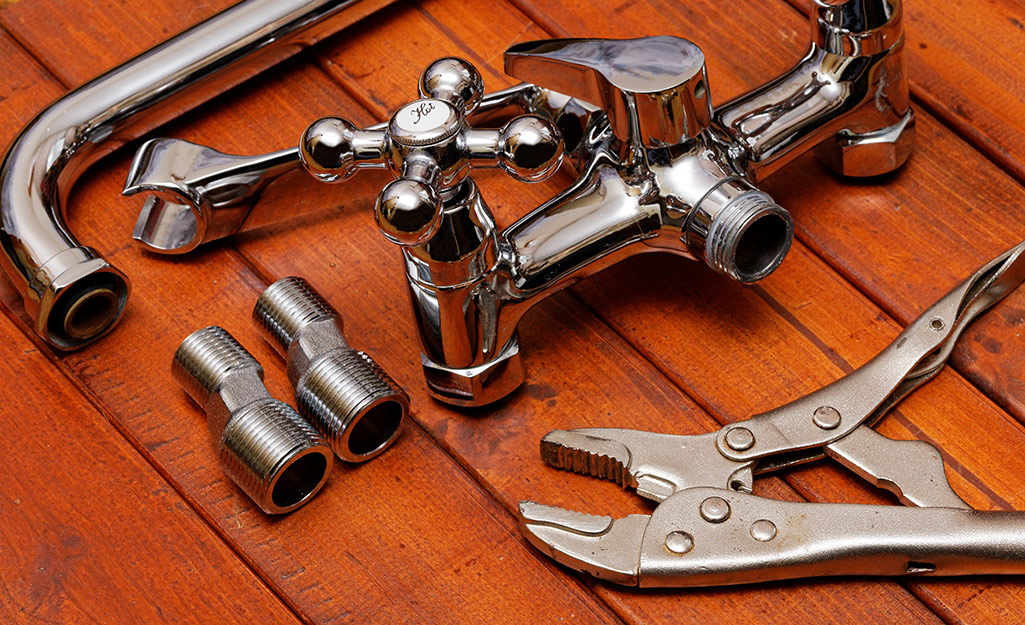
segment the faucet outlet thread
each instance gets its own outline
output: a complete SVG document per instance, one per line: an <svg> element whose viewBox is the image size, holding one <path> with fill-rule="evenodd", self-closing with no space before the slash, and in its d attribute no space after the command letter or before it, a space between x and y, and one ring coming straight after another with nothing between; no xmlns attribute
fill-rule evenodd
<svg viewBox="0 0 1025 625"><path fill-rule="evenodd" d="M287 360L290 379L295 387L297 408L328 441L339 458L351 462L363 462L379 455L397 439L408 415L409 398L399 385L367 355L350 347L343 337L341 316L301 277L288 277L274 283L260 296L254 309L254 318L268 339Z"/></svg>
<svg viewBox="0 0 1025 625"><path fill-rule="evenodd" d="M709 225L705 245L705 255L707 263L718 272L728 275L742 283L750 283L760 280L776 269L785 257L792 241L793 223L788 211L779 206L766 193L756 190L750 190L731 198L714 217Z"/></svg>
<svg viewBox="0 0 1025 625"><path fill-rule="evenodd" d="M258 361L223 328L211 326L194 333L185 339L175 354L172 365L172 375L189 396L204 408L224 472L267 514L278 514L292 511L312 499L327 479L333 460L327 442L290 406L270 396L262 382L263 371Z"/></svg>

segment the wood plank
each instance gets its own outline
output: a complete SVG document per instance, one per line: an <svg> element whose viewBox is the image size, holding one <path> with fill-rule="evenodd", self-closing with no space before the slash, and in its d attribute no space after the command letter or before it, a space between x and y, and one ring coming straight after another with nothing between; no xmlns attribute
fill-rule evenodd
<svg viewBox="0 0 1025 625"><path fill-rule="evenodd" d="M561 298L538 311L528 323L532 324L537 323L540 327L529 325L524 328L525 341L530 337L541 337L541 340L534 338L535 344L530 344L525 348L535 356L530 358L531 376L552 388L541 388L537 395L546 402L554 399L556 403L550 406L541 407L540 403L532 403L525 407L518 407L512 402L507 403L517 412L524 413L524 419L534 419L528 422L533 429L520 438L518 433L514 436L502 441L503 446L515 447L517 451L510 455L525 465L533 466L538 472L538 477L516 470L514 461L511 467L498 466L487 470L498 477L488 478L488 488L496 488L492 484L507 482L516 485L523 485L526 479L530 479L531 484L545 482L544 490L539 492L538 497L551 502L565 502L566 493L561 490L564 484L563 480L570 476L559 474L538 467L539 463L533 455L533 450L538 437L548 426L533 422L539 420L533 413L541 412L547 415L552 425L566 427L582 423L569 423L571 414L601 416L600 410L590 402L595 401L591 396L597 398L606 397L601 405L607 413L623 405L631 405L636 402L637 374L632 372L622 381L614 385L615 394L607 390L606 385L595 387L593 381L589 387L585 382L587 378L583 374L589 374L589 379L594 380L596 374L602 374L606 369L617 370L609 365L600 367L593 364L592 352L584 346L565 345L563 341L569 333L579 329L591 330L593 322L589 321L582 324L569 324L573 327L554 330L547 329L550 324L555 324L558 319L586 317L586 311L578 311L571 298ZM395 367L388 366L394 371L404 371L410 384L418 384L419 379L415 370L409 367L410 355L415 353L415 345L410 338L411 327L404 306L401 283L393 278L397 277L397 262L383 260L386 249L392 248L375 248L379 253L370 254L365 260L361 260L362 267L351 270L358 272L355 280L342 277L340 273L323 266L323 260L312 255L295 260L295 267L306 269L307 264L313 265L316 258L316 269L323 272L323 278L333 280L335 299L341 302L350 301L350 297L368 296L371 287L380 288L378 281L385 277L392 281L392 293L387 299L396 309L381 308L376 311L349 311L343 308L350 320L349 328L354 328L355 319L362 318L366 332L359 332L360 336L368 340L379 341L383 344L390 344L388 331L381 331L382 326L386 327L393 322L402 321L406 326L402 332L406 335L405 349L400 353L397 349L393 357L386 345L381 345L386 357L394 359ZM891 585L879 584L872 582L865 583L866 592L859 592L858 599L850 604L844 603L840 610L836 610L836 606L831 603L830 595L843 595L849 589L853 589L852 584L846 581L826 584L820 587L813 584L811 586L821 592L812 593L812 599L809 604L786 611L773 612L773 599L778 600L778 595L771 594L778 588L765 589L761 588L750 589L738 593L734 590L722 591L730 593L731 604L736 595L742 593L762 595L756 599L743 598L742 601L750 601L749 614L753 616L764 616L764 613L769 613L770 619L791 620L796 615L805 614L804 610L809 610L808 605L817 606L828 606L831 614L837 614L836 619L843 621L845 617L858 618L854 609L860 608L876 610L875 616L870 616L868 620L884 620L881 615L890 607L879 608L876 602L883 602L878 595L891 593L885 588L895 588ZM464 416L438 422L431 430L445 441L449 440L438 433L444 428L454 427L454 424L468 424L469 432L462 435L468 440L460 442L458 449L472 448L475 452L487 458L492 452L494 446L486 443L494 438L490 435L485 430L497 429L499 424L491 424L492 419L468 420ZM715 608L713 600L698 601L693 603L694 597L687 593L681 593L668 598L660 597L648 604L643 601L637 603L617 603L618 608L625 614L630 606L636 606L636 614L646 614L650 611L664 615L667 610L679 615L687 610L696 610L696 614L707 616L700 608L692 608L691 605L708 606L709 612ZM658 417L649 425L633 419L629 421L635 427L653 427L657 423L665 429L679 429L673 409L657 405L651 406L640 403L635 411ZM310 239L325 239L339 224L322 224L318 227L304 224L306 236L293 239L294 243L309 245ZM516 198L517 202L530 203L535 196L543 195L541 191L531 190L531 196L523 197L521 193L522 186L506 186L504 194L500 190L502 186L497 186L498 191L489 196L497 199L506 198ZM595 505L600 505L605 499L597 499L605 495L599 495L589 492L601 488L594 486L592 481L581 482L581 507L586 505L588 509ZM344 248L340 250L328 249L340 261L335 264L345 264L344 271L350 271L349 260L360 257L350 255L351 250ZM582 374L552 387L552 383L558 381L558 372L568 369L580 370ZM402 67L400 71L392 71L395 76L408 74L412 83L421 61L409 67ZM621 362L624 358L616 351L612 351L610 356L606 354L606 360L597 362ZM526 494L534 494L514 491L502 499L506 504ZM314 249L337 247L344 244L335 243L334 239L329 239L319 246L313 246ZM793 593L797 596L805 597L807 588L804 584L797 584ZM573 398L574 404L566 405L565 396L567 392L574 394L579 393L583 398ZM897 591L898 605L908 601L913 607L916 603ZM428 43L438 40L432 37L424 37L424 40L417 40L418 45L425 48ZM124 218L125 223L130 223L132 210L125 213L119 213L119 219ZM387 265L388 273L379 277L374 275L382 265ZM610 595L619 594L621 591L600 587L600 591ZM508 404L503 404L498 416L504 423L508 420L503 414ZM551 356L541 351L546 345L558 352ZM686 265L681 261L680 266L684 273L690 273L692 265ZM348 226L350 218L348 212L343 217L346 232L350 231ZM637 599L636 593L622 593L631 602ZM206 259L199 262L217 262L221 258L215 255L213 261L209 254ZM408 100L410 87L403 85L402 92ZM608 348L599 343L597 353L608 352ZM720 600L723 592L712 592L707 594ZM369 274L372 281L368 287L364 281L364 274ZM602 419L601 423L588 420L589 425L611 424ZM565 312L555 306L567 301ZM180 266L186 263L167 263L167 266L175 266L177 271ZM283 243L274 253L279 255L282 249L288 249ZM557 355L568 353L574 357L568 360L565 355L560 359ZM619 347L620 352L631 353L628 347ZM624 413L624 418L638 416L632 412ZM717 610L711 615L717 615L720 619L726 616ZM352 215L351 220L361 216L366 222L366 215ZM719 333L720 340L728 340L727 335ZM912 608L912 613L920 613L921 607ZM306 271L304 272L313 279L316 274ZM524 394L530 393L533 385L525 389ZM432 59L435 54L428 54L424 60ZM242 248L248 255L250 251L246 246L248 242ZM275 266L283 271L292 267ZM544 317L549 308L554 308L553 312ZM253 237L255 241L265 241L270 240ZM422 422L426 422L427 418L417 415ZM281 123L281 119L274 119L271 123ZM258 146L253 149L266 149L267 146ZM694 595L703 597L706 593L694 593ZM509 424L514 428L517 422L513 421ZM92 190L85 190L84 194L91 194ZM473 468L477 474L482 475L481 471ZM454 451L456 446L447 442ZM96 215L100 215L100 209L96 208ZM658 378L653 372L646 374ZM648 595L642 595L640 599L647 599ZM207 137L217 137L217 132ZM496 81L492 80L489 84L496 85ZM609 495L618 498L621 494ZM577 354L583 354L585 358L580 358ZM511 456L504 456L502 460L506 460ZM368 236L377 235L371 231ZM470 463L472 467L479 466L474 463ZM600 329L600 324L592 327ZM475 43L478 39L469 39ZM385 100L393 104L398 102ZM244 311L245 306L238 306ZM400 96L396 92L395 99ZM553 395L557 390L559 395ZM504 41L499 49L505 45ZM828 603L819 603L824 600ZM94 380L94 385L99 383ZM495 464L502 463L491 461ZM602 330L607 334L608 330ZM812 354L815 350L809 350ZM589 488L586 484L592 484ZM605 395L607 392L611 397Z"/></svg>
<svg viewBox="0 0 1025 625"><path fill-rule="evenodd" d="M170 622L204 624L213 622L300 623L297 619L169 485L8 319L0 319L0 378L20 381L3 389L0 425L4 433L4 453L0 455L0 608L0 620L6 623Z"/></svg>
<svg viewBox="0 0 1025 625"><path fill-rule="evenodd" d="M803 241L902 323L907 323L952 287L1025 236L1025 207L1020 203L1021 186L953 135L941 122L920 111L918 125L920 140L914 156L903 170L878 187L828 176L812 158L804 158L782 176L768 182L765 188L792 211ZM1025 290L1020 289L976 322L960 339L951 363L977 386L1021 420L1025 418L1025 340L1021 339L1025 317Z"/></svg>
<svg viewBox="0 0 1025 625"><path fill-rule="evenodd" d="M294 615L212 530L64 375L6 317L0 316L0 379L9 381L0 390L0 429L3 433L0 457L0 611L0 620L6 623L53 622L125 622L158 621L181 623L237 622L298 623ZM0 87L0 145L7 145L17 130L17 121L27 118L62 90L5 32L0 31L0 58L13 69Z"/></svg>
<svg viewBox="0 0 1025 625"><path fill-rule="evenodd" d="M0 572L0 617L5 623L54 622L116 622L161 621L181 623L242 622L299 623L295 617L83 397L6 318L0 324L0 376L21 381L17 388L4 388L2 425L7 443L0 460Z"/></svg>
<svg viewBox="0 0 1025 625"><path fill-rule="evenodd" d="M744 306L731 306L729 302L750 299L740 287L722 287L708 271L661 257L635 263L680 263L680 272L670 272L682 277L666 282L666 273L653 264L620 273L618 279L610 278L618 287L613 290L604 278L581 290L604 316L609 309L616 312L606 317L632 341L638 327L651 330L640 348L657 360L664 360L666 350L675 349L697 363L693 377L712 376L717 387L702 386L689 379L676 378L696 396L735 399L740 385L744 395L761 402L739 406L716 406L715 413L735 419L769 407L828 382L842 373L822 345L842 345L851 340L851 324L856 334L874 331L876 339L856 362L864 362L894 336L896 327L885 322L876 310L861 299L862 320L852 322L846 318L830 325L833 313L820 307L815 312L823 317L808 338L801 333L805 328L776 313L767 303L753 300L747 306L757 307L757 313L744 311ZM963 381L947 383L940 379L934 385L945 397L939 406L925 405L925 415L907 423L886 424L886 433L900 437L934 436L962 471L951 476L960 492L978 507L1007 507L1006 495L1016 493L1015 482L1002 470L1002 449L1016 449L1021 443L1021 428L995 407L987 404ZM797 287L789 290L790 300L783 310L798 311L810 301L832 301L842 293L852 296L840 278L819 264L800 244L795 250L799 265L772 284L789 281ZM666 332L665 317L690 321L708 316L708 306L688 306L677 314L665 314L673 307L663 300L647 304L634 293L637 275L653 276L651 291L670 295L674 299L685 293L696 302L718 293L717 304L711 310L737 309L732 319L713 321L686 332ZM855 491L852 482L833 471L814 489L815 482L799 481L794 483L815 499L841 499L878 501L886 499ZM388 72L381 50L373 50L373 42L366 42L367 58L354 55L352 48L331 57L339 75L350 78L368 63L375 63L379 71L394 77L395 71ZM735 350L721 362L750 361L747 380L715 376L716 361L708 358L724 340L735 341L747 337L743 350ZM992 617L1009 615L1011 606L1022 599L1020 592L1011 584L1000 587L1004 595L976 605L977 614ZM949 419L943 418L949 409L956 415L962 408L970 414L986 413L986 430L994 436L976 439L975 425L956 424L959 431L949 432ZM974 595L979 589L954 585L945 596L933 597L930 592L917 589L932 600L937 609L945 611ZM613 22L629 30L614 33L620 36L638 36L655 16L641 14L634 23L622 18ZM529 204L535 193L527 187L508 187L503 197L516 197L518 202ZM593 13L580 9L581 13L562 18L562 23L587 24ZM693 350L677 348L671 338L693 343L699 337L709 337ZM375 99L395 106L403 97L399 92L390 100L384 100L384 92L371 87ZM813 299L805 286L810 282L827 284L819 293L821 299ZM780 25L781 40L801 26L798 17L796 23ZM763 375L779 376L786 382L782 385L764 385ZM804 383L799 390L793 387L796 380L782 376L797 370ZM613 27L612 21L593 25L594 33ZM516 213L500 206L499 213L507 222ZM858 304L844 302L837 310L858 310ZM808 364L795 369L789 362L795 357ZM764 362L776 358L779 362L766 373ZM800 352L787 348L787 343L801 342ZM407 57L395 62L397 66L413 64ZM688 283L701 273L700 287ZM705 32L701 26L681 30ZM942 292L953 284L936 286ZM964 463L978 456L986 460ZM393 50L388 59L402 52ZM899 414L911 413L905 406ZM763 290L770 297L779 294ZM637 313L627 319L627 312ZM378 115L386 114L383 106ZM745 48L743 40L737 47Z"/></svg>
<svg viewBox="0 0 1025 625"><path fill-rule="evenodd" d="M200 3L153 3L141 11L130 3L104 3L101 11L88 2L59 3L35 2L21 2L0 11L0 24L6 28L64 85L69 88L82 84L118 64L234 4L238 0L213 0Z"/></svg>
<svg viewBox="0 0 1025 625"><path fill-rule="evenodd" d="M809 157L789 168L785 180L769 181L767 188L793 211L804 241L904 323L915 316L914 302L941 295L940 286L925 276L956 280L1025 237L1025 209L1020 200L1020 181L1025 180L1025 123L1021 114L1025 77L1020 61L1025 32L1014 24L1025 22L1025 10L1020 3L999 1L905 7L909 80L918 109L918 146L908 166L878 187L831 176ZM971 329L961 341L952 361L971 381L1021 419L1025 419L1025 389L1022 327L1025 322L1025 293L1019 292ZM996 166L955 136L955 132L996 162ZM811 197L804 193L811 178L816 179ZM822 202L826 196L846 198L844 202ZM792 0L807 13L808 3Z"/></svg>
<svg viewBox="0 0 1025 625"><path fill-rule="evenodd" d="M354 622L502 622L514 615L544 612L574 623L614 623L618 620L574 580L556 573L552 564L538 559L516 530L513 518L417 427L410 427L392 451L364 466L339 468L314 503L283 519L270 519L260 513L221 473L201 415L166 373L173 352L182 338L195 329L214 322L224 325L265 364L270 390L278 397L291 398L282 364L248 318L257 295L266 285L231 248L213 247L185 261L141 254L128 240L137 202L119 199L130 156L122 153L92 174L72 193L70 227L134 278L132 305L117 331L96 346L55 359L60 366L84 385L137 447L144 450L179 489L303 619L324 624L342 618ZM266 142L294 141L310 108L298 115L290 106L306 104L324 111L340 103L356 108L316 67L299 62L288 67L282 80L265 79L242 96L248 103L229 102L224 117L242 125L231 131L262 136ZM309 100L295 100L296 92L312 94ZM294 128L274 117L282 112ZM222 144L226 136L206 137Z"/></svg>
<svg viewBox="0 0 1025 625"><path fill-rule="evenodd" d="M717 426L572 298L558 296L524 323L523 334L529 381L522 391L502 403L487 418L474 419L431 402L413 364L419 347L408 310L397 250L381 240L368 213L345 210L334 227L343 237L328 236L322 222L304 220L238 238L238 248L272 278L298 272L308 277L345 311L349 331L372 348L389 370L409 372L408 386L422 399L417 417L511 509L519 498L531 498L599 513L637 511L639 503L614 488L580 477L551 471L538 462L535 449L539 437L551 428L590 425L619 425L702 432ZM460 2L424 2L407 16L389 19L391 38L374 37L377 24L353 40L327 47L324 67L358 92L379 118L410 97L418 69L438 56L458 53L477 62L491 88L510 83L491 62L513 39L537 36L522 16L493 4L485 22ZM843 581L810 588L800 583L765 589L731 590L731 614L722 614L717 607L723 591L693 591L685 594L641 595L599 585L595 590L623 616L638 622L674 620L686 616L714 622L737 617L783 622L814 612L818 618L886 620L878 609L899 611L923 620L932 617L893 584ZM478 176L494 204L513 198L520 207L540 201L555 185L525 186L485 172ZM504 39L495 40L491 22L511 24ZM501 441L488 444L489 432L502 431ZM778 483L772 484L781 497L790 492ZM781 592L796 599L792 604L778 599ZM207 133L221 120L212 116ZM204 133L202 121L191 129ZM389 42L396 40L406 43L398 48Z"/></svg>
<svg viewBox="0 0 1025 625"><path fill-rule="evenodd" d="M874 618L871 620L877 621L881 620L890 611L907 612L911 610L908 614L912 614L925 615L928 619L928 613L921 612L921 607L909 609L902 609L899 601L895 606L890 606L891 601L885 600L886 595L884 595L884 599L881 603L881 607L877 607L877 601L865 601L866 605L870 606L870 612L874 614ZM774 600L763 593L758 600L756 608L752 614L763 614L771 611L774 604ZM529 445L523 449L533 450L536 444L536 437L537 433L535 432ZM868 583L867 588L869 588L866 594L871 595L878 594L873 585ZM823 591L821 596L823 600L828 602L829 595L834 593ZM83 219L87 219L88 209L84 207L80 213ZM797 588L792 591L796 595L804 594L804 590ZM249 116L240 115L240 119L246 119L248 123L252 123ZM291 93L296 92L294 89L285 89L283 93ZM280 128L280 122L274 120L279 123L271 122L276 128ZM87 190L81 193L88 196L90 194ZM914 602L910 600L910 605L914 607ZM260 145L259 149L268 149ZM264 134L259 140L263 140ZM401 280L395 284L401 284ZM409 361L406 359L407 367ZM413 375L418 377L414 371ZM78 224L73 224L74 228ZM123 327L120 332L124 331ZM537 465L535 460L534 464ZM282 97L280 95L276 97ZM706 603L707 606L707 598Z"/></svg>

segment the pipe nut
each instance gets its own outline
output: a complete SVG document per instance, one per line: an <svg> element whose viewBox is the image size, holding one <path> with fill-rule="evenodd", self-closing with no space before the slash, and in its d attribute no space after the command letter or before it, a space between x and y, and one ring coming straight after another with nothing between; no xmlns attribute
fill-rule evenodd
<svg viewBox="0 0 1025 625"><path fill-rule="evenodd" d="M432 396L448 404L467 407L483 406L497 401L507 396L525 380L525 370L520 353L517 336L515 334L492 360L478 366L463 368L453 368L434 362L425 354L421 353L421 362L428 389Z"/></svg>
<svg viewBox="0 0 1025 625"><path fill-rule="evenodd" d="M844 131L818 145L815 150L816 155L821 162L834 171L845 176L858 177L866 177L886 174L899 168L911 154L916 141L915 120L913 111L910 108L898 123L873 132L865 133L856 133Z"/></svg>

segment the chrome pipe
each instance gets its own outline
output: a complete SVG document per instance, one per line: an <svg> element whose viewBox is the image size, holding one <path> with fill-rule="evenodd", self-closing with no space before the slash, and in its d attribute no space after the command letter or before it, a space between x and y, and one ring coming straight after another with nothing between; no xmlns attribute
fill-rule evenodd
<svg viewBox="0 0 1025 625"><path fill-rule="evenodd" d="M78 349L112 330L124 310L130 288L127 276L91 248L79 243L65 225L67 199L74 182L90 165L132 140L294 54L390 2L386 0L247 0L231 7L65 95L46 108L24 128L7 151L0 166L0 245L0 268L24 298L25 310L33 321L35 331L49 344L61 350Z"/></svg>
<svg viewBox="0 0 1025 625"><path fill-rule="evenodd" d="M741 148L733 154L734 166L756 184L812 148L823 163L844 176L869 177L893 171L908 158L915 142L914 113L910 106L904 49L905 42L901 0L817 0L811 16L812 42L808 53L795 67L769 82L716 108L713 125L730 143Z"/></svg>

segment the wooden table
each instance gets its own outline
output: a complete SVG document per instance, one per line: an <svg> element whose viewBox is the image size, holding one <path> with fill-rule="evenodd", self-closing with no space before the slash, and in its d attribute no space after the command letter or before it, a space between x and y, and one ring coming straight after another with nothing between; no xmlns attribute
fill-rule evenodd
<svg viewBox="0 0 1025 625"><path fill-rule="evenodd" d="M534 310L520 327L529 382L494 408L462 413L428 399L398 254L377 232L367 205L338 190L338 210L216 244L181 259L142 254L129 239L140 201L119 196L131 154L124 150L95 167L75 188L71 229L130 275L135 288L125 319L112 335L83 351L58 355L31 335L9 288L0 322L0 446L0 621L18 623L336 623L465 622L738 623L1025 622L1025 584L1018 578L810 580L727 589L639 592L591 580L555 565L520 538L513 511L522 498L598 513L647 512L651 507L612 484L552 470L538 459L538 439L552 427L616 426L684 433L707 432L815 389L866 361L934 300L990 258L1025 237L1025 8L1013 0L966 0L956 3L907 2L909 68L918 120L918 147L905 168L883 179L855 182L832 176L808 156L771 178L766 189L795 215L798 237L782 269L755 287L733 285L697 263L662 254L633 259L552 298ZM807 1L765 0L597 3L520 0L432 0L394 5L317 48L229 93L160 132L246 155L292 144L309 121L331 113L369 124L414 96L416 75L435 57L460 54L476 64L493 90L513 83L502 74L501 52L513 42L546 37L683 34L705 49L713 101L721 102L791 66L808 45ZM343 312L350 342L372 354L411 394L415 420L392 450L362 467L338 467L316 502L285 518L264 517L221 473L201 415L169 377L171 355L183 337L205 324L226 326L264 363L271 393L291 399L282 365L248 318L256 296L269 282L292 273L305 276ZM923 439L941 447L954 488L977 509L1025 509L1025 340L1025 294L1022 289L966 331L947 370L886 418L879 429L889 437ZM224 7L228 2L22 0L0 12L0 146L53 98ZM895 502L832 464L820 463L759 481L761 495L817 501ZM566 184L567 177L528 187L487 171L477 177L503 224Z"/></svg>

